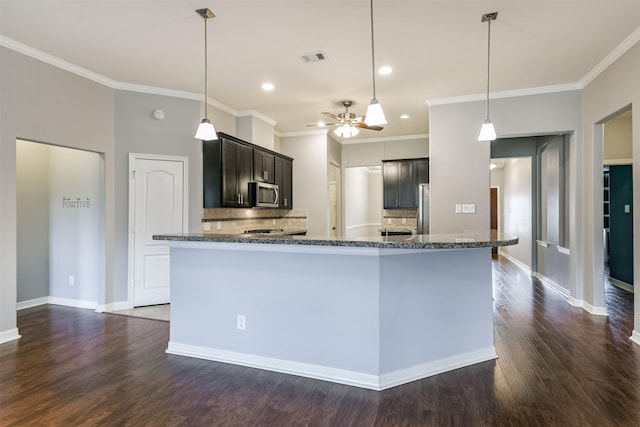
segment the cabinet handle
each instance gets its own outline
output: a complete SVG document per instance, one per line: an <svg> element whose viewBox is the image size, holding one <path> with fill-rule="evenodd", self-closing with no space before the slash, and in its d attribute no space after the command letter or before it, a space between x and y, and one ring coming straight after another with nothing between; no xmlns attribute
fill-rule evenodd
<svg viewBox="0 0 640 427"><path fill-rule="evenodd" d="M263 171L263 178L264 180L268 180L269 179L268 176L268 171Z"/></svg>
<svg viewBox="0 0 640 427"><path fill-rule="evenodd" d="M287 207L287 203L288 199L286 198L283 199L284 205L286 207Z"/></svg>

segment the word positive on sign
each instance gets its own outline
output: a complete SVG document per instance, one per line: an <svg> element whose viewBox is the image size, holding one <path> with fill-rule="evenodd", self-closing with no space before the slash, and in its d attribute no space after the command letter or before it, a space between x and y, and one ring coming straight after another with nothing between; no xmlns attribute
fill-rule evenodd
<svg viewBox="0 0 640 427"><path fill-rule="evenodd" d="M79 197L62 197L62 208L73 208L77 209L84 208L91 208L91 199L88 197L83 198Z"/></svg>

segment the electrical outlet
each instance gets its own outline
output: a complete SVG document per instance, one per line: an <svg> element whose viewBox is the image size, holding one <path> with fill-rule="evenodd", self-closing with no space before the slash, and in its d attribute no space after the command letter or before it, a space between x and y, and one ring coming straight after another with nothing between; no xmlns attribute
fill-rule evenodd
<svg viewBox="0 0 640 427"><path fill-rule="evenodd" d="M272 221L272 225L276 225L276 221L274 218Z"/></svg>
<svg viewBox="0 0 640 427"><path fill-rule="evenodd" d="M462 207L462 213L475 213L475 204L463 204Z"/></svg>
<svg viewBox="0 0 640 427"><path fill-rule="evenodd" d="M402 224L406 224L407 222L406 218L402 218Z"/></svg>
<svg viewBox="0 0 640 427"><path fill-rule="evenodd" d="M68 285L70 286L74 286L75 282L74 284L74 276L72 275L71 274L68 278Z"/></svg>
<svg viewBox="0 0 640 427"><path fill-rule="evenodd" d="M203 227L204 229L204 231L210 231L211 227L211 226L210 222L205 222Z"/></svg>
<svg viewBox="0 0 640 427"><path fill-rule="evenodd" d="M240 315L240 313L237 317L237 329L240 330L246 330L246 316L244 315Z"/></svg>
<svg viewBox="0 0 640 427"><path fill-rule="evenodd" d="M216 221L216 226L217 230L220 230L222 228L222 224L219 220L217 223Z"/></svg>
<svg viewBox="0 0 640 427"><path fill-rule="evenodd" d="M392 222L391 218L388 218L387 220L387 224L391 224Z"/></svg>

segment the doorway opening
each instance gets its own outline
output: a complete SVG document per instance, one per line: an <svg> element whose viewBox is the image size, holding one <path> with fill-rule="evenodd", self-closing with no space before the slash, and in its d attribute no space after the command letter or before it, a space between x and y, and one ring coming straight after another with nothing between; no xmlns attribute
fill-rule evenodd
<svg viewBox="0 0 640 427"><path fill-rule="evenodd" d="M570 225L569 210L570 191L569 187L570 167L570 134L560 134L513 138L500 138L491 144L491 161L496 166L491 172L492 179L491 186L500 188L499 199L501 219L498 225L500 231L518 236L520 240L518 245L500 249L500 253L508 257L531 275L537 277L567 297L570 295L570 261L569 236Z"/></svg>
<svg viewBox="0 0 640 427"><path fill-rule="evenodd" d="M329 233L330 237L338 237L343 235L342 228L342 219L340 214L341 210L340 202L341 198L341 173L340 166L333 163L329 163L328 179L329 203Z"/></svg>
<svg viewBox="0 0 640 427"><path fill-rule="evenodd" d="M379 164L375 166L353 167L345 168L345 237L355 237L380 235L380 230L382 226L382 212L383 208L382 197L383 193L382 186L382 168Z"/></svg>
<svg viewBox="0 0 640 427"><path fill-rule="evenodd" d="M634 294L633 236L633 181L632 112L630 108L621 112L603 123L603 233L605 284L605 292L611 291L610 285Z"/></svg>
<svg viewBox="0 0 640 427"><path fill-rule="evenodd" d="M17 297L18 309L49 303L76 307L96 309L105 288L105 253L104 156L98 153L25 140L16 140L17 265Z"/></svg>

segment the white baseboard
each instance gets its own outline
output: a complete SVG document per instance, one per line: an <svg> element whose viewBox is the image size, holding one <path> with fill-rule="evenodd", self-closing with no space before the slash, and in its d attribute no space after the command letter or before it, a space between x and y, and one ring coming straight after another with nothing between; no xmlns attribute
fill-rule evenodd
<svg viewBox="0 0 640 427"><path fill-rule="evenodd" d="M567 297L567 302L571 305L575 307L581 308L593 315L604 316L608 316L607 308L603 306L599 307L594 306L587 302L582 299L577 299L571 296Z"/></svg>
<svg viewBox="0 0 640 427"><path fill-rule="evenodd" d="M102 305L98 305L95 310L96 312L100 313L105 312L109 312L121 310L125 310L133 308L133 305L126 301L118 301L120 302L115 302L107 304Z"/></svg>
<svg viewBox="0 0 640 427"><path fill-rule="evenodd" d="M39 298L18 302L16 305L16 310L21 310L38 306L48 304L49 302L49 297L41 297L43 298Z"/></svg>
<svg viewBox="0 0 640 427"><path fill-rule="evenodd" d="M19 339L21 336L19 333L18 328L14 328L4 331L0 331L0 344Z"/></svg>
<svg viewBox="0 0 640 427"><path fill-rule="evenodd" d="M639 345L640 345L640 331L634 330L631 335L630 340Z"/></svg>
<svg viewBox="0 0 640 427"><path fill-rule="evenodd" d="M531 276L532 274L531 268L519 260L511 256L504 251L502 251L500 255L504 257L515 264L527 274L527 275Z"/></svg>
<svg viewBox="0 0 640 427"><path fill-rule="evenodd" d="M631 293L635 293L634 290L634 286L623 281L610 277L609 276L608 280L610 284L626 291Z"/></svg>
<svg viewBox="0 0 640 427"><path fill-rule="evenodd" d="M48 302L49 304L66 306L80 308L93 309L97 309L97 303L95 302L65 298L48 296Z"/></svg>
<svg viewBox="0 0 640 427"><path fill-rule="evenodd" d="M563 296L568 299L570 297L570 293L569 290L563 287L559 284L545 276L539 273L535 273L535 277L537 278L546 285L554 290Z"/></svg>
<svg viewBox="0 0 640 427"><path fill-rule="evenodd" d="M606 307L602 306L600 307L594 306L585 301L584 300L582 308L591 314L601 316L608 316L608 313Z"/></svg>
<svg viewBox="0 0 640 427"><path fill-rule="evenodd" d="M115 302L103 305L99 305L95 302L47 296L45 297L19 302L15 305L17 310L21 310L42 305L49 304L60 305L79 308L95 309L96 312L106 312L129 309L134 307L127 301L123 301Z"/></svg>
<svg viewBox="0 0 640 427"><path fill-rule="evenodd" d="M247 354L213 348L182 344L169 341L166 353L209 360L278 372L354 386L379 391L462 367L497 358L494 346L493 347L456 356L381 375L371 374L323 366Z"/></svg>

